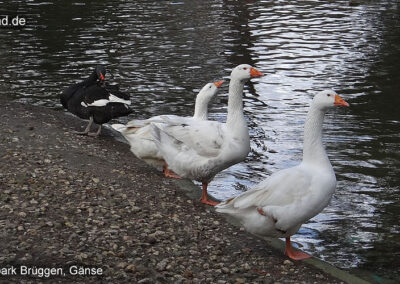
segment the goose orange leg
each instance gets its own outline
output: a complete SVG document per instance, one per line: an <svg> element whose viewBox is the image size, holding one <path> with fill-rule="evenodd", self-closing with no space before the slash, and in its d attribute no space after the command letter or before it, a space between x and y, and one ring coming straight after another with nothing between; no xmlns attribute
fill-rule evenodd
<svg viewBox="0 0 400 284"><path fill-rule="evenodd" d="M286 237L286 245L285 254L290 258L294 260L299 260L306 259L311 257L312 256L305 253L298 251L294 251L292 246L291 245L290 237Z"/></svg>
<svg viewBox="0 0 400 284"><path fill-rule="evenodd" d="M167 164L166 163L163 167L163 172L165 177L168 177L177 179L181 179L181 177L169 169Z"/></svg>
<svg viewBox="0 0 400 284"><path fill-rule="evenodd" d="M200 201L205 204L209 205L214 206L220 203L220 202L213 201L208 199L208 195L207 190L208 183L202 183L202 195Z"/></svg>
<svg viewBox="0 0 400 284"><path fill-rule="evenodd" d="M311 255L298 251L294 251L292 245L291 247L291 242L290 237L286 237L286 243L285 254L290 258L294 260L299 260L306 259L311 257ZM258 213L261 215L266 216L265 212L261 209L263 208L257 208ZM276 223L276 220L275 221Z"/></svg>

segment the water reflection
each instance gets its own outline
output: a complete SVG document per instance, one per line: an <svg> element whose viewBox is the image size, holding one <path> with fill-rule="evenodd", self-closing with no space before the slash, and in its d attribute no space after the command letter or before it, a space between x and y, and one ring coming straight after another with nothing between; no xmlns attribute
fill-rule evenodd
<svg viewBox="0 0 400 284"><path fill-rule="evenodd" d="M56 3L30 0L6 2L0 0L1 14L15 11L27 17L28 25L22 29L0 29L0 64L5 67L0 74L0 94L19 101L60 108L57 97L60 91L72 82L81 80L97 62L107 64L111 79L131 93L135 112L131 117L144 118L154 114L165 113L192 115L195 94L204 83L228 76L231 68L240 63L251 63L268 76L250 82L245 89L245 111L250 128L252 150L245 162L220 173L210 187L212 193L223 199L236 194L276 171L297 164L301 157L303 125L308 104L315 93L322 89L333 88L350 102L352 108L336 110L326 117L324 136L329 156L337 174L338 184L337 191L329 207L303 227L296 239L306 250L338 266L372 271L397 280L400 246L396 240L400 230L397 216L400 210L399 192L400 162L399 106L400 14L398 1L228 1L216 0L194 1L60 1ZM226 84L210 110L211 119L224 121L226 116Z"/></svg>

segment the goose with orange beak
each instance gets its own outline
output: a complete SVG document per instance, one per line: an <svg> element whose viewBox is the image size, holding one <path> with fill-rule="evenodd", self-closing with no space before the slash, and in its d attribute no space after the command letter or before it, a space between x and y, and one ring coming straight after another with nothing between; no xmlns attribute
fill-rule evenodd
<svg viewBox="0 0 400 284"><path fill-rule="evenodd" d="M163 166L163 172L166 177L179 178L179 176L174 173L169 169L157 147L153 138L150 127L151 123L155 123L161 126L166 121L172 120L182 124L192 120L198 121L208 119L208 105L213 98L217 95L218 91L224 82L223 80L211 83L207 83L199 92L196 97L194 113L193 117L185 117L174 115L158 115L145 120L132 120L125 125L121 124L113 124L112 127L116 130L120 132L129 143L131 147L131 151L139 158L154 166Z"/></svg>
<svg viewBox="0 0 400 284"><path fill-rule="evenodd" d="M336 188L336 179L334 171L326 153L322 140L322 127L325 114L328 110L336 106L348 107L350 105L333 91L327 90L319 93L314 97L308 112L304 132L303 158L301 163L297 166L279 171L273 174L268 178L256 185L250 190L234 198L227 200L216 207L217 212L229 215L238 221L249 232L258 235L270 237L286 238L286 248L285 253L290 259L298 260L309 258L308 254L292 249L290 237L298 231L301 225L322 211L328 204Z"/></svg>
<svg viewBox="0 0 400 284"><path fill-rule="evenodd" d="M244 160L247 156L250 150L250 143L248 127L243 112L243 91L244 85L249 79L263 76L263 74L253 67L247 64L243 64L234 68L232 72L229 87L228 110L226 123L214 121L194 121L186 123L182 123L172 120L167 121L161 127L157 125L153 125L153 135L160 152L170 168L181 177L199 181L202 183L202 193L201 202L208 205L215 205L219 203L209 199L207 190L208 184L214 177L219 172L231 166Z"/></svg>

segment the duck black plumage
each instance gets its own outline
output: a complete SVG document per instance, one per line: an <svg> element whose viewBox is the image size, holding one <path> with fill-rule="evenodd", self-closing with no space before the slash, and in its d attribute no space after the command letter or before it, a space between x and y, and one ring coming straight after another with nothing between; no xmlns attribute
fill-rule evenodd
<svg viewBox="0 0 400 284"><path fill-rule="evenodd" d="M73 85L64 90L60 96L60 100L63 107L73 114L83 119L89 119L89 124L83 132L74 132L78 134L87 134L93 136L98 136L100 133L102 124L107 122L114 118L125 116L131 113L133 111L128 107L131 103L129 95L120 91L118 86L104 83L106 72L105 66L98 65L90 76L82 82ZM100 125L96 133L88 133L93 122Z"/></svg>

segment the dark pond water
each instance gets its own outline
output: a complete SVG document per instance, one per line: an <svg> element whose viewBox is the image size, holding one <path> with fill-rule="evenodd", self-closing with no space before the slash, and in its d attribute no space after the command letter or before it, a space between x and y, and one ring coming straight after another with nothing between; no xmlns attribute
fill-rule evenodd
<svg viewBox="0 0 400 284"><path fill-rule="evenodd" d="M324 137L328 153L337 175L338 183L337 191L330 205L319 215L307 223L294 238L303 249L335 265L353 271L380 283L383 278L399 279L400 255L399 232L400 188L400 1L226 1L218 0L184 1L4 1L0 1L0 15L25 17L27 23L23 28L15 29L0 27L0 95L18 101L60 109L58 94L67 85L82 79L96 63L108 65L111 81L118 83L132 95L134 113L125 122L132 118L145 118L157 114L192 115L195 92L207 82L227 77L234 66L243 63L250 63L268 75L247 84L244 106L252 137L252 151L246 161L219 174L210 186L211 193L222 199L235 195L278 170L297 164L301 158L303 125L308 104L317 90L333 88L351 104L351 108L334 110L326 117ZM226 115L227 83L211 108L211 119L223 121Z"/></svg>

